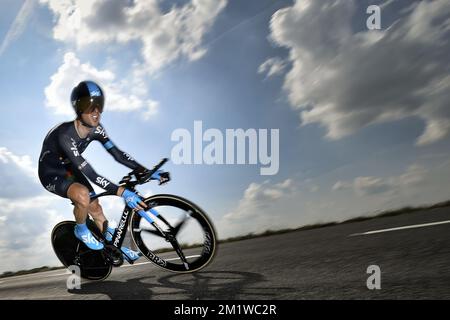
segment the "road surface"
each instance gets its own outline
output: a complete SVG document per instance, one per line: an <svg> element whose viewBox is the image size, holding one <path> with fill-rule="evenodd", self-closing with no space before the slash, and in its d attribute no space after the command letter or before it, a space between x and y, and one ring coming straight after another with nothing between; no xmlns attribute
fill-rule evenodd
<svg viewBox="0 0 450 320"><path fill-rule="evenodd" d="M369 220L221 244L212 264L197 274L179 275L160 269L142 258L134 266L126 265L114 269L109 278L101 282L82 282L81 289L68 290L65 283L69 275L63 270L0 279L0 299L135 299L164 300L168 299L197 300L222 299L226 300L257 299L271 300L314 299L450 299L450 206L391 217L378 218ZM379 266L381 289L368 290L367 279L373 275L366 272L371 265Z"/></svg>

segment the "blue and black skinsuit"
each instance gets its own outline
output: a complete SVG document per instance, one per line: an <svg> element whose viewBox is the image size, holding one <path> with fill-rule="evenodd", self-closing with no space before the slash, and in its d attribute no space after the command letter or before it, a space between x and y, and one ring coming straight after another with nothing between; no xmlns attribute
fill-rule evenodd
<svg viewBox="0 0 450 320"><path fill-rule="evenodd" d="M118 186L96 172L86 160L81 155L90 143L95 140L100 142L109 153L113 156L115 160L133 170L145 170L145 168L134 160L130 155L118 149L108 137L102 125L92 128L86 138L81 138L78 134L75 127L75 121L61 123L49 131L44 141L39 161L39 167L38 171L40 180L42 184L47 190L60 196L67 198L67 193L68 189L72 183L77 182L87 187L91 193L95 192L86 177L91 181L101 188L111 192L117 195Z"/></svg>

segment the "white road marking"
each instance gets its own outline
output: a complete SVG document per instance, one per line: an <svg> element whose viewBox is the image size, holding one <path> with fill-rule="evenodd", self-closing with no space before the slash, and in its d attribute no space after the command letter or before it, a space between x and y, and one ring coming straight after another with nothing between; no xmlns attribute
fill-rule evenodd
<svg viewBox="0 0 450 320"><path fill-rule="evenodd" d="M153 263L149 261L147 261L147 262L137 263L131 265L131 264L126 265L122 265L121 268L126 267L130 267L142 265L147 264Z"/></svg>
<svg viewBox="0 0 450 320"><path fill-rule="evenodd" d="M368 231L367 232L351 234L350 236L354 236L369 235L379 233L395 231L400 230L411 229L416 228L427 227L437 225L446 224L450 223L450 220L449 220L444 221L430 223L413 225L406 226L393 228L391 228L378 230Z"/></svg>
<svg viewBox="0 0 450 320"><path fill-rule="evenodd" d="M190 256L186 256L187 260L189 258L200 257L200 255L194 255ZM180 260L180 259L178 256L177 258L165 259L167 261L176 260Z"/></svg>

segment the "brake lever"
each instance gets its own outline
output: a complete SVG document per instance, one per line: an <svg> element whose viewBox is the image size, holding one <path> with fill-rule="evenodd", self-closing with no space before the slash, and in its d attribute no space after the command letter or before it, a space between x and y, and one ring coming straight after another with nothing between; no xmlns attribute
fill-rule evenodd
<svg viewBox="0 0 450 320"><path fill-rule="evenodd" d="M161 161L150 170L148 172L145 178L145 179L139 177L135 169L131 172L120 181L120 185L121 184L129 185L133 175L136 180L130 183L134 186L133 187L139 184L140 185L148 182L152 180L152 178L153 174L165 164L169 159L164 157Z"/></svg>
<svg viewBox="0 0 450 320"><path fill-rule="evenodd" d="M132 179L131 175L126 175L126 177L125 175L119 183L120 184L127 184L130 180L131 182L131 177Z"/></svg>

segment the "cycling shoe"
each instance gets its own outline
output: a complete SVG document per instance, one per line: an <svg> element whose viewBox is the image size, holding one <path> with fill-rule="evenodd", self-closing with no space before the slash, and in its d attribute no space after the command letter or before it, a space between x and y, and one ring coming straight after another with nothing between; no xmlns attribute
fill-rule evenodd
<svg viewBox="0 0 450 320"><path fill-rule="evenodd" d="M93 250L102 250L104 247L104 245L96 239L89 229L87 228L86 224L81 225L77 224L74 229L74 233L77 239L78 239L82 242L89 248Z"/></svg>

